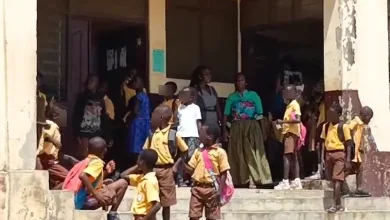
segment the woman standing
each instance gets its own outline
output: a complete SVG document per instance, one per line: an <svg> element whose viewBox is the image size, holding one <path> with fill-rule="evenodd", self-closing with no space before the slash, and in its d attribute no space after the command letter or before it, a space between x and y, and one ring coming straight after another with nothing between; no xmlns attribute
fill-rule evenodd
<svg viewBox="0 0 390 220"><path fill-rule="evenodd" d="M216 125L220 128L220 121L222 121L222 117L220 108L218 100L218 95L214 88L209 85L212 77L211 72L209 68L205 66L199 66L194 70L191 82L189 87L193 87L197 89L197 99L196 103L199 107L201 111L202 118L202 122L206 124L212 124Z"/></svg>
<svg viewBox="0 0 390 220"><path fill-rule="evenodd" d="M130 99L129 104L129 115L127 118L128 129L127 138L127 145L126 149L129 162L128 167L135 165L139 154L142 150L151 128L150 123L150 101L148 95L144 91L144 84L140 76L135 76L130 83L131 88L136 91L136 95Z"/></svg>
<svg viewBox="0 0 390 220"><path fill-rule="evenodd" d="M255 120L263 115L262 102L256 92L247 90L245 75L241 73L239 73L236 78L236 92L230 94L226 102L224 114L224 124L223 128L226 129L226 123L229 116L232 120L232 125L230 131L230 138L228 152L229 162L231 166L231 170L230 171L235 185L240 185L249 184L249 188L255 188L257 184L268 184L272 183L272 178L268 162L265 155L264 140L262 136L262 132L259 123ZM226 142L229 137L225 129L224 136Z"/></svg>
<svg viewBox="0 0 390 220"><path fill-rule="evenodd" d="M104 138L110 137L110 130L107 123L107 117L104 99L102 94L98 90L99 80L98 76L90 75L87 79L85 83L85 90L78 95L74 109L73 118L73 130L77 139L79 143L79 147L77 151L77 156L81 159L85 159L88 155L88 145L89 139L93 137L100 136Z"/></svg>

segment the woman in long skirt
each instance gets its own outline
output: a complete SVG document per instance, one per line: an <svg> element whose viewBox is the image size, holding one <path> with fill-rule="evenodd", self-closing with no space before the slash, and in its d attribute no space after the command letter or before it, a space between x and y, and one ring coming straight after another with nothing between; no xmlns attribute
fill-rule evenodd
<svg viewBox="0 0 390 220"><path fill-rule="evenodd" d="M231 167L230 171L235 185L244 185L249 183L249 188L255 188L257 184L268 184L272 183L272 179L269 165L265 153L264 140L260 126L256 119L262 116L263 112L261 100L257 93L246 89L246 83L245 74L239 73L236 78L236 92L230 94L226 102L224 113L224 124L223 128L225 129L224 136L226 142L229 137L228 133L226 131L226 123L229 117L232 119L232 123L230 131L230 137L228 149L228 154L229 162Z"/></svg>

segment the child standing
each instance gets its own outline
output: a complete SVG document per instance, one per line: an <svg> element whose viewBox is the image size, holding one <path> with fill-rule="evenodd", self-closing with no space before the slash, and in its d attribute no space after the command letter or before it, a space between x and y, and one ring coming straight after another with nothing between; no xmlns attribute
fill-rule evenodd
<svg viewBox="0 0 390 220"><path fill-rule="evenodd" d="M182 164L182 156L188 149L187 145L181 137L171 129L171 125L169 123L172 116L172 112L169 107L162 105L155 109L152 114L152 127L156 129L155 132L145 141L144 149L151 149L157 151L158 159L156 165L156 176L158 180L160 189L160 202L163 209L162 213L163 217L163 220L170 220L170 206L177 204L176 195L176 189L174 175L177 171L179 164ZM177 148L181 151L180 157L175 164L174 160L176 156ZM172 140L172 136L174 135Z"/></svg>
<svg viewBox="0 0 390 220"><path fill-rule="evenodd" d="M155 172L153 172L154 167L158 159L158 155L155 150L147 149L141 152L137 161L137 165L125 171L120 176L127 181L128 181L129 185L136 187L136 196L133 201L132 205L131 210L134 216L134 220L155 220L157 212L161 209L159 194L159 187ZM137 174L140 170L142 174Z"/></svg>
<svg viewBox="0 0 390 220"><path fill-rule="evenodd" d="M349 127L351 130L355 152L352 153L354 156L351 163L351 169L345 171L346 177L351 174L356 174L356 191L351 195L358 197L370 197L371 195L370 193L365 191L362 187L363 175L362 177L363 171L364 155L366 150L363 141L364 129L368 129L368 125L371 120L373 116L373 111L370 107L366 106L361 109L360 114L353 119L349 125Z"/></svg>
<svg viewBox="0 0 390 220"><path fill-rule="evenodd" d="M296 90L294 85L288 85L283 92L283 96L288 105L287 105L283 120L277 120L276 123L282 125L284 138L283 140L284 146L284 175L283 179L275 189L279 190L298 189L302 189L301 181L299 177L300 173L300 169L299 165L297 148L298 146L298 140L300 136L300 132L301 114L300 106L296 99ZM290 169L294 170L292 171L294 179L290 186L289 179Z"/></svg>
<svg viewBox="0 0 390 220"><path fill-rule="evenodd" d="M185 87L179 94L179 99L181 103L178 109L178 113L177 115L179 123L178 128L178 134L183 138L186 143L188 147L188 158L191 158L195 151L199 146L199 135L198 131L201 125L201 113L200 109L198 105L194 104L197 95L195 89L190 87ZM184 178L183 166L181 166L178 175L178 186L184 186L189 185L189 182L185 183Z"/></svg>
<svg viewBox="0 0 390 220"><path fill-rule="evenodd" d="M351 165L351 147L352 141L349 126L344 124L340 122L340 117L342 113L342 108L338 103L334 103L329 109L327 113L327 120L332 124L325 125L321 135L323 138L326 134L325 142L326 156L326 167L327 175L328 179L333 182L334 200L334 204L327 209L328 212L333 213L339 211L343 211L344 209L341 204L341 187L345 179L344 168L350 169ZM328 126L328 131L326 131L326 126Z"/></svg>
<svg viewBox="0 0 390 220"><path fill-rule="evenodd" d="M186 166L186 170L190 173L192 173L193 185L191 192L189 218L192 220L199 220L203 214L203 208L205 208L205 215L206 219L211 220L221 219L221 206L220 204L221 200L220 196L227 177L227 173L230 168L227 155L224 149L220 147L217 141L220 137L220 130L218 126L214 124L210 124L206 125L203 125L199 131L200 140L204 147L196 149L194 153ZM205 154L210 158L213 169L214 175L212 176L207 169L203 158ZM217 181L219 179L219 185L216 189Z"/></svg>
<svg viewBox="0 0 390 220"><path fill-rule="evenodd" d="M118 220L117 210L123 198L128 186L127 182L122 179L108 185L104 184L104 178L115 170L115 164L112 160L105 166L103 159L104 155L107 151L106 146L106 142L101 137L94 137L89 140L89 153L88 157L89 161L87 166L80 175L79 177L82 183L81 188L75 193L75 205L76 209L94 210L104 206L111 206L111 210L108 214L108 220Z"/></svg>
<svg viewBox="0 0 390 220"><path fill-rule="evenodd" d="M175 99L175 95L177 91L177 85L175 82L171 81L165 83L164 100L162 103L162 105L166 105L167 106L171 109L173 113L173 117L171 119L170 124L175 125L177 121L177 111L180 104L180 102L176 97Z"/></svg>

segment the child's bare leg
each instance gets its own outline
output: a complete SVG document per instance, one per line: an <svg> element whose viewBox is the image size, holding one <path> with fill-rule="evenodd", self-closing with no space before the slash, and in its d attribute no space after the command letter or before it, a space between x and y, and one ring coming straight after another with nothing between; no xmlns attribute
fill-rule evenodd
<svg viewBox="0 0 390 220"><path fill-rule="evenodd" d="M370 193L364 190L362 186L363 184L363 166L364 165L360 164L357 170L356 177L356 190L355 195L357 196L366 197L370 197L371 195Z"/></svg>
<svg viewBox="0 0 390 220"><path fill-rule="evenodd" d="M339 206L341 205L341 183L342 185L341 181L335 180L334 183L334 205Z"/></svg>
<svg viewBox="0 0 390 220"><path fill-rule="evenodd" d="M163 207L162 214L163 220L170 220L170 207Z"/></svg>
<svg viewBox="0 0 390 220"><path fill-rule="evenodd" d="M294 171L293 174L293 175L295 179L299 179L300 177L300 165L298 155L299 152L296 152L296 153L292 155L292 164L289 165L292 166Z"/></svg>
<svg viewBox="0 0 390 220"><path fill-rule="evenodd" d="M113 203L111 209L112 212L116 212L117 211L124 196L127 190L128 186L128 184L126 180L122 179L119 180L107 186L109 190L110 190L114 191L116 195Z"/></svg>
<svg viewBox="0 0 390 220"><path fill-rule="evenodd" d="M284 158L283 156L284 162L283 178L285 180L286 180L290 179L289 178L290 171L291 159L292 154L284 154Z"/></svg>

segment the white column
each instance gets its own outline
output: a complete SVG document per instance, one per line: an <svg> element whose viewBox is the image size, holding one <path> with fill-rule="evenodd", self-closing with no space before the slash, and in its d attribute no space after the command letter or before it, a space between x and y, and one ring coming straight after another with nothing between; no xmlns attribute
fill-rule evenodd
<svg viewBox="0 0 390 220"><path fill-rule="evenodd" d="M36 34L37 0L0 0L0 96L0 169L5 170L32 170L35 168L36 146L36 73L37 69L36 65L37 61L36 54L37 45Z"/></svg>
<svg viewBox="0 0 390 220"><path fill-rule="evenodd" d="M388 143L388 125L390 122L389 87L389 76L388 25L388 0L358 0L356 7L356 28L357 32L356 51L356 60L358 71L358 84L360 100L363 106L367 105L373 108L374 112L374 117L371 123L371 128L380 151L390 151L390 147Z"/></svg>

